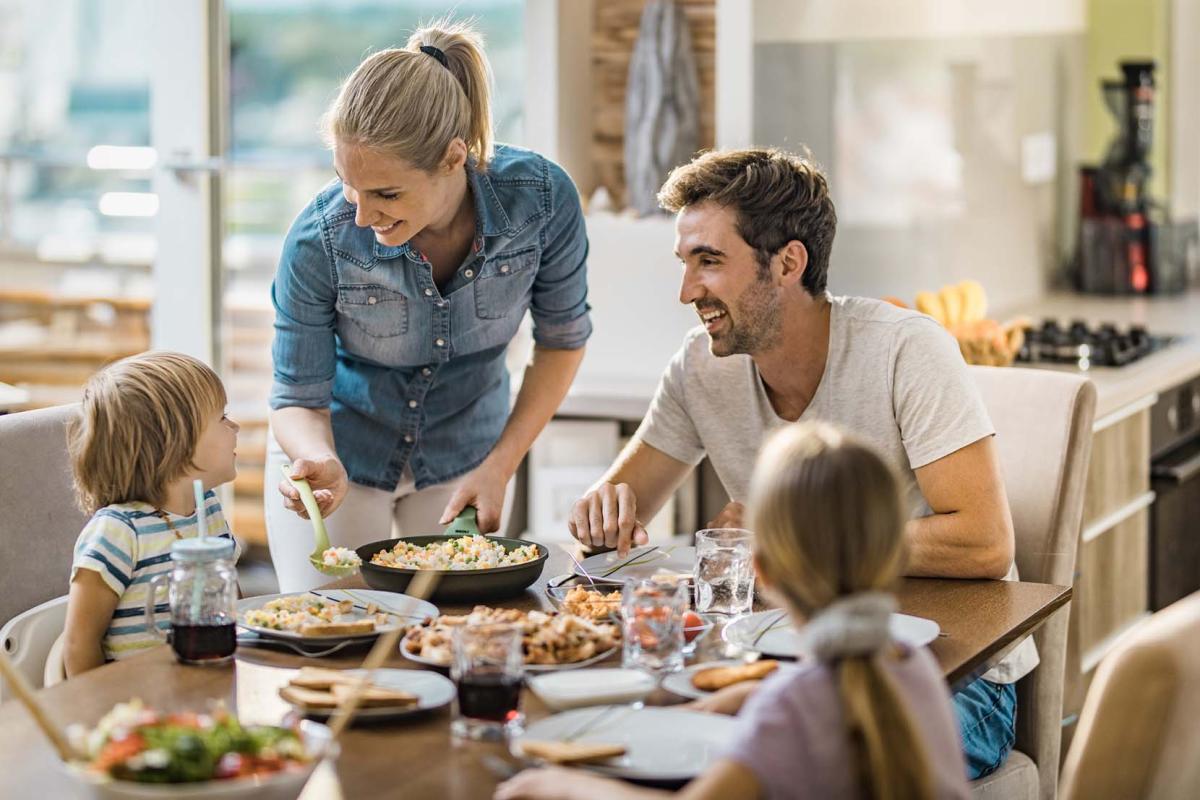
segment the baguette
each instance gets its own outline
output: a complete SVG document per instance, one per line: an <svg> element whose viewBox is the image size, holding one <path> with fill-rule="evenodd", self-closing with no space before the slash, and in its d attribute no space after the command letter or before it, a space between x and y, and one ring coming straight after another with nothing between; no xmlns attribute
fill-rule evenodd
<svg viewBox="0 0 1200 800"><path fill-rule="evenodd" d="M618 744L563 742L554 741L521 741L520 747L523 754L528 757L556 764L574 764L593 763L626 754L626 746Z"/></svg>
<svg viewBox="0 0 1200 800"><path fill-rule="evenodd" d="M369 619L351 622L303 624L299 627L297 632L302 636L309 637L358 635L375 632L375 620Z"/></svg>
<svg viewBox="0 0 1200 800"><path fill-rule="evenodd" d="M415 705L419 703L419 698L415 695L403 691L388 689L373 685L366 688L360 698L360 706L365 707L395 706L400 707L406 707ZM335 684L331 689L331 693L337 703L343 702L355 690L352 684Z"/></svg>
<svg viewBox="0 0 1200 800"><path fill-rule="evenodd" d="M331 692L288 685L279 690L280 697L291 704L307 708L328 709L337 708L338 701Z"/></svg>
<svg viewBox="0 0 1200 800"><path fill-rule="evenodd" d="M301 668L297 674L290 679L289 685L309 689L328 689L336 684L350 683L356 681L355 677L341 670L306 666Z"/></svg>
<svg viewBox="0 0 1200 800"><path fill-rule="evenodd" d="M716 667L697 671L692 675L692 683L694 687L703 691L715 691L741 682L762 679L775 670L780 663L775 660L759 660L753 663L735 666Z"/></svg>

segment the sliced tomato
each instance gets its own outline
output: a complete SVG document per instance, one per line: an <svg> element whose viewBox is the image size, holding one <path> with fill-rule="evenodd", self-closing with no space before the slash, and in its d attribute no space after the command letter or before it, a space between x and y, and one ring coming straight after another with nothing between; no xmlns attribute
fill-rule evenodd
<svg viewBox="0 0 1200 800"><path fill-rule="evenodd" d="M109 739L93 762L93 768L107 772L146 749L146 742L141 735L133 733L120 739Z"/></svg>

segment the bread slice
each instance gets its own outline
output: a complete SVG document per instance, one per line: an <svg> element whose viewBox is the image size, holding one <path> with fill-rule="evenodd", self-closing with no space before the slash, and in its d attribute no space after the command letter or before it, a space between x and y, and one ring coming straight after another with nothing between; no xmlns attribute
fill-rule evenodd
<svg viewBox="0 0 1200 800"><path fill-rule="evenodd" d="M317 623L301 625L298 629L299 635L307 637L340 636L358 635L375 632L375 619L365 619L360 621L340 623Z"/></svg>
<svg viewBox="0 0 1200 800"><path fill-rule="evenodd" d="M372 685L366 688L360 700L360 707L408 707L418 704L419 700L417 696L407 692L389 689ZM350 684L336 684L331 689L331 693L338 703L343 702L354 690L354 686Z"/></svg>
<svg viewBox="0 0 1200 800"><path fill-rule="evenodd" d="M331 709L337 707L338 701L331 692L286 685L279 690L280 697L292 704L307 708L322 709Z"/></svg>
<svg viewBox="0 0 1200 800"><path fill-rule="evenodd" d="M556 764L577 764L598 762L624 755L628 749L622 744L585 743L550 741L534 741L522 740L520 746L524 756Z"/></svg>
<svg viewBox="0 0 1200 800"><path fill-rule="evenodd" d="M356 677L343 670L306 666L301 668L297 674L290 679L289 684L293 686L311 689L323 689L327 690L334 685L354 682Z"/></svg>
<svg viewBox="0 0 1200 800"><path fill-rule="evenodd" d="M780 663L775 660L759 660L751 663L735 666L716 667L697 671L692 676L692 684L698 689L705 691L715 691L741 682L762 679L775 670Z"/></svg>

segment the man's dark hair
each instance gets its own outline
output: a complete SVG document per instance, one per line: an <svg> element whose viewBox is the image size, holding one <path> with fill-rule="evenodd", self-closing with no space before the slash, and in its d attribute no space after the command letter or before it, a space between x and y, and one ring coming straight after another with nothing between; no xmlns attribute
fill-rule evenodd
<svg viewBox="0 0 1200 800"><path fill-rule="evenodd" d="M673 170L658 194L659 205L672 213L707 200L735 210L737 233L755 250L759 266L765 270L772 256L791 240L802 241L808 253L808 263L801 283L810 295L817 296L825 291L831 249L836 229L836 213L824 175L806 158L772 148L717 151L706 153Z"/></svg>

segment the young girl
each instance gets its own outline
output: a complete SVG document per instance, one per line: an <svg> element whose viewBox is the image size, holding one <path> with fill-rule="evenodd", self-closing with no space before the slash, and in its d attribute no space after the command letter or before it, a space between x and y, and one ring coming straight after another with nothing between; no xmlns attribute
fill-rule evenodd
<svg viewBox="0 0 1200 800"><path fill-rule="evenodd" d="M143 608L151 577L170 570L170 552L173 541L199 535L192 481L200 479L205 489L205 515L209 535L232 538L213 488L236 477L234 454L239 426L225 415L226 393L217 375L199 360L179 353L151 352L124 359L101 370L86 385L79 415L68 425L68 440L79 503L92 516L77 540L72 568L63 654L68 677L160 643L144 623ZM155 606L158 627L169 625L169 606L164 602Z"/></svg>
<svg viewBox="0 0 1200 800"><path fill-rule="evenodd" d="M752 690L736 685L701 706L734 714L740 707L740 728L723 757L681 791L685 798L966 798L965 767L947 688L930 653L901 646L888 639L888 620L896 602L887 590L902 570L905 509L898 481L879 455L827 426L803 424L785 428L762 451L753 480L751 508L756 539L756 575L802 629L811 658L780 670ZM549 769L526 771L499 787L496 798L639 798L656 796L655 792L576 771Z"/></svg>

